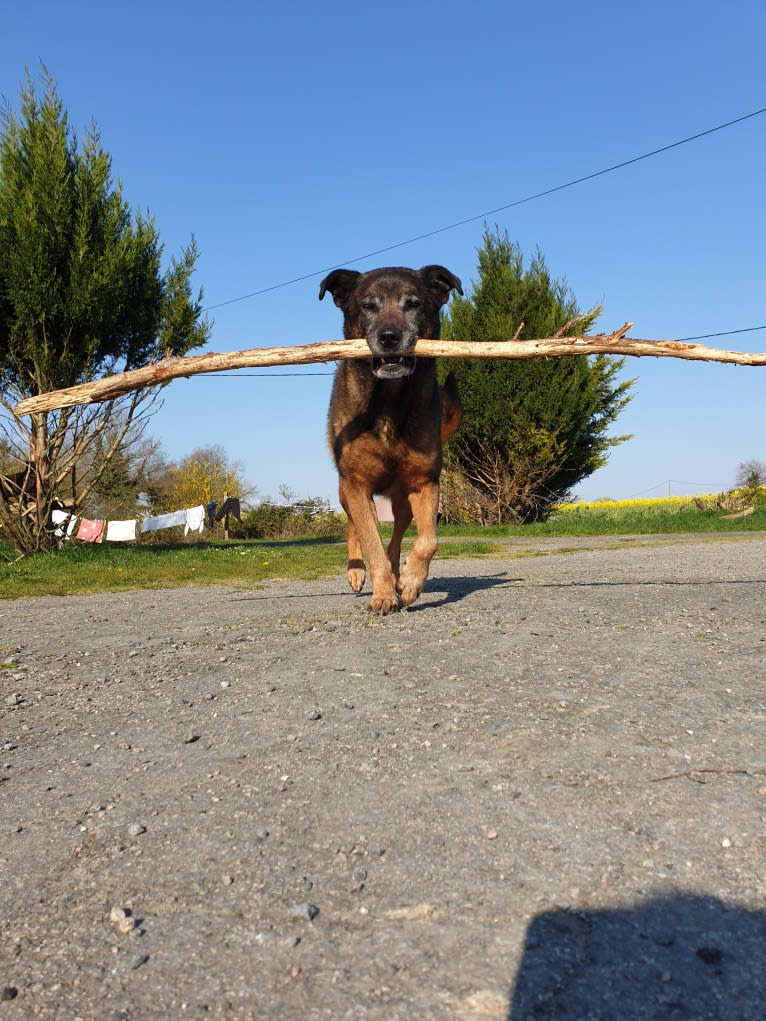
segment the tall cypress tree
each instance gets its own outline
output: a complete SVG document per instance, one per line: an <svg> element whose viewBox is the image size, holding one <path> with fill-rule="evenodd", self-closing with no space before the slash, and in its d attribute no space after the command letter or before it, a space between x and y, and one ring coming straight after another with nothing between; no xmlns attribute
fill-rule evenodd
<svg viewBox="0 0 766 1021"><path fill-rule="evenodd" d="M444 498L469 508L468 516L497 521L529 521L544 517L553 505L565 498L575 485L607 462L609 449L630 437L606 435L608 430L628 401L634 380L616 380L625 359L603 356L581 356L526 360L477 360L451 361L442 370L455 372L465 413L459 434L446 446ZM553 280L539 250L526 268L521 250L504 232L485 230L478 260L478 278L469 297L454 297L444 317L442 336L447 339L502 340L515 336L521 324L520 340L551 336L579 313L576 301L564 280ZM573 323L567 335L583 335L597 318L598 309ZM447 511L461 517L460 508L446 506Z"/></svg>
<svg viewBox="0 0 766 1021"><path fill-rule="evenodd" d="M0 476L0 529L21 553L51 547L50 512L56 501L79 512L113 460L140 438L145 415L157 391L144 391L94 407L32 415L29 424L10 415L18 399L76 384L146 363L165 354L180 355L206 342L210 327L201 310L201 294L192 296L191 279L197 255L193 240L166 269L162 268L163 248L153 219L131 210L111 176L111 161L93 128L79 145L50 75L43 73L43 94L39 97L29 76L22 90L19 115L5 107L0 135L0 405L9 413L0 429L16 470Z"/></svg>

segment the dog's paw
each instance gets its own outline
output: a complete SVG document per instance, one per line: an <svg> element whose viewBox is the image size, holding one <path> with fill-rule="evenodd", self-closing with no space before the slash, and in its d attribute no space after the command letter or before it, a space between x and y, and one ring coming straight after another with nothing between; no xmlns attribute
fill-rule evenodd
<svg viewBox="0 0 766 1021"><path fill-rule="evenodd" d="M348 582L351 588L355 592L360 592L364 586L365 578L365 569L363 568L354 567L348 569L347 574Z"/></svg>
<svg viewBox="0 0 766 1021"><path fill-rule="evenodd" d="M401 602L406 607L410 606L421 594L423 587L423 581L419 579L409 578L405 574L401 578L397 586Z"/></svg>
<svg viewBox="0 0 766 1021"><path fill-rule="evenodd" d="M368 604L368 612L379 615L386 615L397 611L399 607L399 603L395 593L380 595L375 595L374 593Z"/></svg>

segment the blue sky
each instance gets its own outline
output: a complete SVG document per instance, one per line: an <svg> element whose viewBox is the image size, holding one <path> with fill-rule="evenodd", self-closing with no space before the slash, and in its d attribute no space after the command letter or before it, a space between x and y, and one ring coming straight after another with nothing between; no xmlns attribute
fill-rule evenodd
<svg viewBox="0 0 766 1021"><path fill-rule="evenodd" d="M322 270L630 159L766 106L766 6L759 0L722 2L504 2L264 3L37 2L5 5L0 41L0 92L15 109L25 69L47 65L79 133L95 120L128 202L154 215L169 257L195 235L201 252L196 277L214 323L210 351L304 343L341 337L340 313L329 300L316 300ZM566 278L582 309L603 302L602 330L634 321L633 337L677 338L766 324L765 276L766 114L648 160L490 217L530 254L539 245L554 276ZM615 425L616 433L635 433L577 492L584 499L689 493L730 487L740 461L766 458L763 405L766 369L629 358L625 374L637 378L634 400ZM263 376L205 376L172 383L150 428L172 458L214 442L242 463L261 496L276 495L281 482L302 496L336 497L335 473L323 437L331 377L307 372L285 377L268 370ZM483 228L480 219L354 266L445 264L470 287ZM765 330L706 343L752 351L766 350ZM231 300L313 272L311 278L239 302Z"/></svg>

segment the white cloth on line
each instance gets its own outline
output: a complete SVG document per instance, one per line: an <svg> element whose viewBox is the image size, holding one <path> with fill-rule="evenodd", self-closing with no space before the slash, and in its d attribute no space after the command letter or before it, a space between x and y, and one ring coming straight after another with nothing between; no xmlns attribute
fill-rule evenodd
<svg viewBox="0 0 766 1021"><path fill-rule="evenodd" d="M133 541L136 537L136 519L129 519L131 520L107 521L106 541Z"/></svg>
<svg viewBox="0 0 766 1021"><path fill-rule="evenodd" d="M57 526L54 531L55 536L59 538L65 537L70 538L77 524L77 517L66 511L56 509L51 512L51 521Z"/></svg>
<svg viewBox="0 0 766 1021"><path fill-rule="evenodd" d="M185 526L186 522L186 510L182 510L145 518L141 526L141 532L148 532L176 526Z"/></svg>
<svg viewBox="0 0 766 1021"><path fill-rule="evenodd" d="M185 512L186 516L184 534L186 534L190 531L202 532L205 524L205 507L201 505L192 508L188 508Z"/></svg>

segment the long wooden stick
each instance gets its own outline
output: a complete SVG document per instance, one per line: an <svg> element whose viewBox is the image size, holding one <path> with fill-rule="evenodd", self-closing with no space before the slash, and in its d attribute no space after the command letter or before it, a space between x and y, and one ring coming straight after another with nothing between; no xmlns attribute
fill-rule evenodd
<svg viewBox="0 0 766 1021"><path fill-rule="evenodd" d="M228 353L212 353L182 357L172 357L132 370L68 388L27 398L16 404L15 413L19 415L38 413L76 405L108 401L135 390L163 384L177 378L243 368L294 365L370 357L370 349L364 339L330 341L292 347L254 348ZM579 337L555 337L542 339L494 341L418 340L411 354L421 357L498 359L524 359L597 354L666 357L754 366L766 366L766 353L754 354L719 349L679 341L634 339L624 336L633 324L627 323L613 333Z"/></svg>

